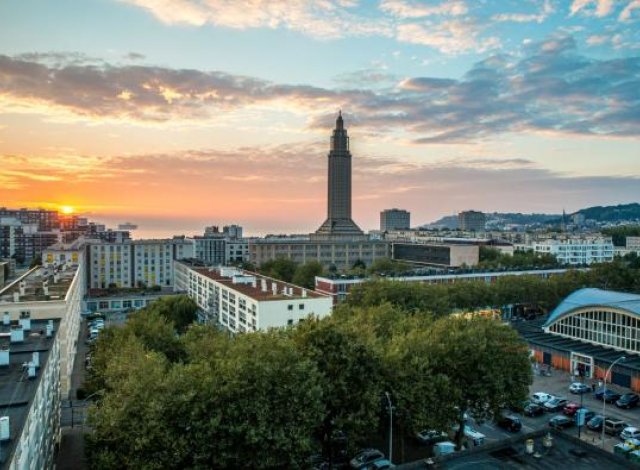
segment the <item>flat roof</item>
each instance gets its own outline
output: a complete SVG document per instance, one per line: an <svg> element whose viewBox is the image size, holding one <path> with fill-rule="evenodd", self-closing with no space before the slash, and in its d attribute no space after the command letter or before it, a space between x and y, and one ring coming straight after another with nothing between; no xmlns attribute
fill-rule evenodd
<svg viewBox="0 0 640 470"><path fill-rule="evenodd" d="M258 301L298 300L308 298L330 298L331 296L319 293L311 289L307 289L293 284L278 280L252 272L238 269L236 270L240 275L255 278L257 287L253 287L253 283L232 282L234 278L221 275L219 268L205 268L189 266L188 264L182 263L199 274L214 280L219 283L246 296ZM291 294L283 294L283 287L293 290ZM277 284L277 294L273 294L273 285ZM262 290L263 280L266 284L266 291Z"/></svg>
<svg viewBox="0 0 640 470"><path fill-rule="evenodd" d="M10 420L10 439L6 441L0 441L0 468L7 468L21 434L44 369L49 358L49 353L60 325L60 319L53 319L54 331L50 338L46 338L46 326L49 320L35 320L31 319L31 330L24 332L24 341L19 343L11 343L9 338L10 326L3 325L0 320L0 347L9 346L9 366L0 366L0 416L8 416ZM29 379L23 364L32 361L32 352L39 352L39 359L40 365L35 378Z"/></svg>
<svg viewBox="0 0 640 470"><path fill-rule="evenodd" d="M17 279L3 289L0 289L0 305L5 304L14 304L23 302L42 301L57 301L64 300L67 294L69 288L78 270L78 265L71 265L64 269L51 267L39 267L29 271L22 277ZM17 301L14 298L14 293L20 293L21 289L21 283L24 287L24 294L20 295ZM44 294L43 282L47 281L48 295Z"/></svg>
<svg viewBox="0 0 640 470"><path fill-rule="evenodd" d="M606 451L563 432L545 429L501 440L495 443L487 444L465 451L447 455L434 459L439 469L474 470L518 469L553 470L560 468L575 470L591 470L595 469L624 470L631 468L637 468L637 465L622 457ZM426 469L425 460L396 466L398 470ZM529 438L534 440L534 454L526 454L526 442ZM549 433L553 439L551 448L546 448L543 443L544 438Z"/></svg>

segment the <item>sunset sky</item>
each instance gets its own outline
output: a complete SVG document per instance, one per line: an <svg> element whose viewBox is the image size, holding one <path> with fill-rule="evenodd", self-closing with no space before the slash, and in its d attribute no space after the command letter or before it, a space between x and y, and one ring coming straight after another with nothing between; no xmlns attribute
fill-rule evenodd
<svg viewBox="0 0 640 470"><path fill-rule="evenodd" d="M0 207L71 207L93 219L111 224L127 221L138 223L142 234L200 233L205 225L239 223L250 234L314 231L326 215L326 156L336 113L342 108L353 154L354 220L365 229L378 228L380 210L396 206L411 211L414 226L463 210L570 213L585 206L640 202L640 0L437 0L7 0L0 2Z"/></svg>

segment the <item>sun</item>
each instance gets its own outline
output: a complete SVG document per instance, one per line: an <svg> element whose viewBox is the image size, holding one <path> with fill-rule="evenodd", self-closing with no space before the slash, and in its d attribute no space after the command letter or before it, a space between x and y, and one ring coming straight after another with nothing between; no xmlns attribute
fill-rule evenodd
<svg viewBox="0 0 640 470"><path fill-rule="evenodd" d="M75 209L71 206L62 206L61 205L60 210L63 214L69 215L74 213L75 211Z"/></svg>

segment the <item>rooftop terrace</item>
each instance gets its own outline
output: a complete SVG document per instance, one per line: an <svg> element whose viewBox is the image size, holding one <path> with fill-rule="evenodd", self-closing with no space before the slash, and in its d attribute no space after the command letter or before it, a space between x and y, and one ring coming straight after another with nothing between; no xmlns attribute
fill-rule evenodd
<svg viewBox="0 0 640 470"><path fill-rule="evenodd" d="M2 289L0 289L0 305L5 304L13 304L23 302L64 300L77 271L77 266L67 266L66 268L40 267L35 268L29 271L24 275Z"/></svg>

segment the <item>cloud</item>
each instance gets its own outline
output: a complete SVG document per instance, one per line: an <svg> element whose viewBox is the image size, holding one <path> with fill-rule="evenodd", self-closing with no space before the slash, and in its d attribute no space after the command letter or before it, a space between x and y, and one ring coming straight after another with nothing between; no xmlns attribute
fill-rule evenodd
<svg viewBox="0 0 640 470"><path fill-rule="evenodd" d="M286 227L293 231L312 231L323 221L326 209L326 163L327 143L301 142L284 145L239 147L231 150L209 149L189 149L173 152L104 157L76 156L52 168L39 156L0 157L6 165L2 168L14 173L8 187L4 184L9 177L0 170L0 197L7 204L43 201L52 194L77 194L78 206L93 208L97 219L106 214L136 221L151 217L180 218L187 207L189 216L200 221L201 227L214 221L238 222L253 227ZM578 177L541 168L524 156L495 156L479 157L462 153L457 158L439 161L403 162L390 157L354 153L353 162L354 215L357 222L368 228L376 227L379 210L392 206L409 209L417 224L473 206L484 210L515 211L558 211L558 200L568 209L637 199L638 177ZM50 178L31 178L32 174L52 176ZM90 173L95 176L90 180L83 177Z"/></svg>
<svg viewBox="0 0 640 470"><path fill-rule="evenodd" d="M380 4L380 9L384 12L400 18L418 18L437 15L450 16L459 16L468 13L468 7L464 1L442 1L441 3L433 5L422 3L403 0L383 0Z"/></svg>
<svg viewBox="0 0 640 470"><path fill-rule="evenodd" d="M555 12L555 9L550 0L544 0L539 12L535 13L502 13L494 15L490 18L494 21L499 22L515 22L519 23L534 22L541 23L545 21L549 16Z"/></svg>
<svg viewBox="0 0 640 470"><path fill-rule="evenodd" d="M457 54L471 52L482 53L500 46L500 40L494 36L484 38L480 37L483 27L478 23L469 19L454 19L445 21L433 22L400 24L397 28L397 41L428 46L445 54Z"/></svg>
<svg viewBox="0 0 640 470"><path fill-rule="evenodd" d="M592 14L598 17L603 17L609 14L612 10L614 2L613 0L573 0L573 1L570 7L570 14L573 15L581 11L591 15Z"/></svg>
<svg viewBox="0 0 640 470"><path fill-rule="evenodd" d="M640 0L631 0L620 13L619 18L620 21L629 21L631 18L633 10L640 10Z"/></svg>
<svg viewBox="0 0 640 470"><path fill-rule="evenodd" d="M259 28L275 29L280 27L300 32L319 38L332 38L341 37L346 30L351 35L367 35L374 34L389 35L391 31L387 22L384 18L373 19L351 12L358 2L351 0L218 0L214 1L200 0L119 0L144 9L150 12L161 21L168 24L186 24L194 26L201 26L208 24L236 29Z"/></svg>
<svg viewBox="0 0 640 470"><path fill-rule="evenodd" d="M135 65L89 64L54 65L0 55L0 101L6 111L16 107L45 114L63 111L96 122L113 118L135 123L174 124L180 122L201 125L234 111L254 107L307 115L310 128L325 130L333 125L335 109L343 108L351 124L356 124L362 136L399 132L416 143L468 143L506 133L547 133L612 137L637 137L640 133L640 56L603 60L590 58L580 54L572 36L559 36L526 44L520 55L494 54L476 63L459 79L424 76L408 77L390 84L387 72L363 71L360 81L342 82L343 87L331 88L273 83L259 78L233 75L222 72Z"/></svg>
<svg viewBox="0 0 640 470"><path fill-rule="evenodd" d="M591 46L599 45L607 43L610 39L610 37L606 35L592 35L587 38L586 43Z"/></svg>

